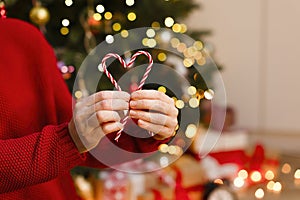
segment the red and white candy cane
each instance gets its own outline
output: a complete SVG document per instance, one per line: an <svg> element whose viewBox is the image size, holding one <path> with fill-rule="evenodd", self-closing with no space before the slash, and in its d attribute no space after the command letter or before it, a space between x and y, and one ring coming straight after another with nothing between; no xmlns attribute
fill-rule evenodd
<svg viewBox="0 0 300 200"><path fill-rule="evenodd" d="M151 54L145 51L138 51L131 57L130 61L126 64L126 63L118 54L112 53L107 54L102 60L101 64L104 72L109 79L118 91L122 91L121 87L119 86L117 82L111 74L107 69L106 62L106 60L112 57L118 59L122 66L126 69L126 68L130 68L132 67L137 56L142 55L143 55L147 56L149 60L149 64L147 68L146 69L145 73L142 78L138 87L137 90L140 90L143 86L144 85L147 78L148 77L153 65L153 60ZM120 137L123 130L122 128L117 134L115 139L117 142ZM125 123L126 125L128 119L128 115L126 115L126 116L122 121L122 123L125 127ZM153 133L149 133L152 135L153 135Z"/></svg>

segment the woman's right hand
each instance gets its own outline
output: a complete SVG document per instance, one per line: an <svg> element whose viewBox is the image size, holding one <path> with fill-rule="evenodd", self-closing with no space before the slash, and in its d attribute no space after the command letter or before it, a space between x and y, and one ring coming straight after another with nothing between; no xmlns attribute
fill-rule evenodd
<svg viewBox="0 0 300 200"><path fill-rule="evenodd" d="M80 153L88 151L92 149L97 145L104 135L117 131L123 128L123 124L120 122L121 118L118 112L119 111L129 110L129 104L130 96L128 93L121 91L101 91L85 98L79 100L75 105L73 112L73 117L68 126L70 134Z"/></svg>

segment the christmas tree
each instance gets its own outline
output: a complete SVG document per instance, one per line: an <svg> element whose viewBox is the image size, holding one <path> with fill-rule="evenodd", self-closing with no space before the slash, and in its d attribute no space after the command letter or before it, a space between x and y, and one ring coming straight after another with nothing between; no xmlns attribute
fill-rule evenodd
<svg viewBox="0 0 300 200"><path fill-rule="evenodd" d="M85 0L79 0L75 1L69 0L62 1L46 0L21 1L11 0L6 1L8 17L18 18L32 23L39 27L44 33L48 41L56 50L57 56L60 61L59 65L70 89L72 88L75 76L73 65L77 70L86 55L98 44L110 36L119 33L124 35L128 34L128 30L141 27L165 28L169 28L177 33L189 34L193 39L199 41L198 46L203 47L202 38L203 35L209 34L209 31L189 30L185 24L181 23L188 15L192 11L199 8L199 5L190 0L147 0L139 1L129 0L123 1L113 0L107 1ZM207 89L201 78L193 83L202 82L197 88ZM165 61L164 54L159 54L162 56L154 58L157 61ZM204 59L200 58L197 63L204 64ZM194 77L194 73L190 72L189 75ZM70 66L72 67L66 68L62 66Z"/></svg>

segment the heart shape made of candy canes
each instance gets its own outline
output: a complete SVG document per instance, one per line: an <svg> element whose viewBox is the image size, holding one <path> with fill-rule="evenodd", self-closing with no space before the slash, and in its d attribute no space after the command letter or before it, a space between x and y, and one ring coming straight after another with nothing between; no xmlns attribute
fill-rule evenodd
<svg viewBox="0 0 300 200"><path fill-rule="evenodd" d="M104 72L111 82L115 87L118 91L122 91L122 90L118 83L107 69L106 62L109 58L113 57L117 59L118 59L121 64L125 69L130 68L132 67L136 58L140 55L144 55L148 57L149 61L148 67L147 67L145 72L138 86L137 90L140 90L143 86L144 85L147 78L148 77L153 65L153 61L152 57L149 52L143 51L138 51L133 55L128 63L125 62L118 54L114 53L109 53L103 57L101 64ZM123 130L122 128L121 130L119 130L115 138L116 142L119 139ZM126 116L122 121L122 123L125 127L125 123L126 125L128 119L128 115L126 115ZM153 135L152 132L151 135Z"/></svg>

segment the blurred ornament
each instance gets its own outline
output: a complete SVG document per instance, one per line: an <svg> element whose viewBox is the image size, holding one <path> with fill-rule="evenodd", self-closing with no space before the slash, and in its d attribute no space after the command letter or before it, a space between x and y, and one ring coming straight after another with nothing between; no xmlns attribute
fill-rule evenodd
<svg viewBox="0 0 300 200"><path fill-rule="evenodd" d="M41 6L40 2L36 2L34 6L30 11L30 12L29 16L31 21L36 24L40 26L42 26L46 24L50 19L50 14L47 8Z"/></svg>
<svg viewBox="0 0 300 200"><path fill-rule="evenodd" d="M87 23L89 27L91 32L95 35L100 33L101 29L101 21L94 17L94 15L93 15L89 17L88 16Z"/></svg>
<svg viewBox="0 0 300 200"><path fill-rule="evenodd" d="M0 1L0 18L4 19L5 17L6 19L6 12L5 5L4 1Z"/></svg>

